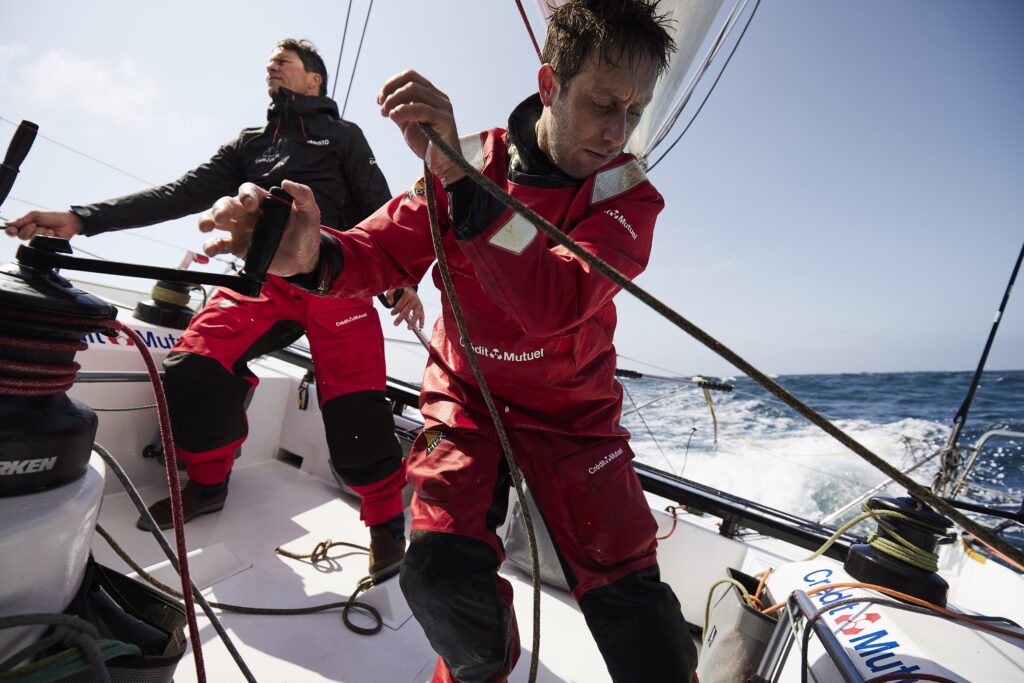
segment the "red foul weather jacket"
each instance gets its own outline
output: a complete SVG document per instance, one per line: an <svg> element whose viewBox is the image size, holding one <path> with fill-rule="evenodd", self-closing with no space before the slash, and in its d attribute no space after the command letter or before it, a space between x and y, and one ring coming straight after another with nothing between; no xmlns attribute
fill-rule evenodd
<svg viewBox="0 0 1024 683"><path fill-rule="evenodd" d="M622 389L614 377L616 311L612 299L620 288L481 190L474 194L468 220L449 216L449 198L437 184L444 253L479 363L506 427L588 437L627 436L620 424ZM510 119L510 131L495 128L460 140L464 156L479 170L587 249L631 279L642 273L648 262L655 220L665 203L632 155L623 154L581 182L564 175L538 152L531 122L540 114L536 95L519 106ZM341 238L343 269L332 285L331 295L349 297L415 284L435 260L422 178L408 194L393 199ZM477 428L490 422L446 295L442 295L442 314L433 328L421 399L424 414L455 428ZM436 266L433 281L444 291ZM534 159L526 170L522 159Z"/></svg>

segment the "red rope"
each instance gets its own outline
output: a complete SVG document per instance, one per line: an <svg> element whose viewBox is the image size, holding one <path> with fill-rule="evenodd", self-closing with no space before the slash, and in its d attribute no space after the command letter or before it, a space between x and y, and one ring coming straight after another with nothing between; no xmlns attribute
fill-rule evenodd
<svg viewBox="0 0 1024 683"><path fill-rule="evenodd" d="M74 384L77 372L80 366L76 363L62 364L53 364L0 358L0 371L19 374L24 376L0 376L0 395L28 397L53 395L67 391ZM11 348L32 349L44 351L73 353L87 348L86 344L79 340L44 340L19 337L0 336L0 345ZM6 315L15 311L5 311ZM7 317L20 317L15 314Z"/></svg>
<svg viewBox="0 0 1024 683"><path fill-rule="evenodd" d="M80 368L78 362L66 365L59 365L36 363L25 361L19 361L0 358L0 370L4 370L41 375L58 376L70 375L74 380L74 376Z"/></svg>
<svg viewBox="0 0 1024 683"><path fill-rule="evenodd" d="M93 330L109 322L108 320L102 319L92 319L81 317L61 316L45 313L14 308L9 308L4 311L5 317L26 320L44 322L50 324L57 324L64 327L73 328L79 328Z"/></svg>
<svg viewBox="0 0 1024 683"><path fill-rule="evenodd" d="M201 643L192 592L192 584L187 559L187 550L184 534L184 523L176 456L167 402L156 364L144 342L136 332L120 321L115 320L111 325L132 339L142 355L152 382L157 406L160 436L163 444L166 474L171 503L171 511L178 558L182 597L186 614L197 672L197 680L201 683L206 681Z"/></svg>
<svg viewBox="0 0 1024 683"><path fill-rule="evenodd" d="M199 683L206 683L201 641L196 618L184 533L184 523L176 458L167 401L155 362L138 333L120 321L92 320L80 317L69 317L11 308L4 311L5 317L40 322L73 330L95 330L98 325L107 325L123 333L132 341L141 353L153 386L158 410L159 426L165 454L165 461L183 599ZM28 396L51 395L67 391L75 382L79 364L49 364L0 358L0 370L29 375L25 377L0 377L0 395ZM0 336L0 345L54 352L77 352L89 347L83 340L44 340L19 337Z"/></svg>
<svg viewBox="0 0 1024 683"><path fill-rule="evenodd" d="M167 407L167 399L153 355L136 332L120 321L97 321L82 317L64 316L10 308L5 314L9 317L75 330L95 330L98 326L109 325L111 329L118 330L135 343L152 381L160 424L160 436L164 444L164 461L167 468L167 484L171 499L171 517L174 523L174 538L178 555L178 572L181 576L181 592L188 625L188 635L196 662L196 671L198 683L206 683L206 673L203 662L203 647L196 618L196 605L193 599L184 532L184 516L181 511L181 492L170 417ZM57 394L69 389L74 385L80 365L75 362L67 365L45 364L38 362L0 358L0 370L29 375L28 377L0 377L0 395L31 396ZM46 340L17 337L0 336L0 345L17 348L72 352L84 350L89 346L82 340Z"/></svg>
<svg viewBox="0 0 1024 683"><path fill-rule="evenodd" d="M543 63L542 53L523 6L521 0L515 0L522 18L534 47L539 60L539 61Z"/></svg>
<svg viewBox="0 0 1024 683"><path fill-rule="evenodd" d="M0 377L0 395L15 396L47 396L65 392L72 387L77 377L73 375L50 378L20 378Z"/></svg>
<svg viewBox="0 0 1024 683"><path fill-rule="evenodd" d="M18 348L29 348L48 351L70 351L75 352L85 350L89 346L83 341L49 341L20 337L14 337L0 336L0 345L5 345Z"/></svg>

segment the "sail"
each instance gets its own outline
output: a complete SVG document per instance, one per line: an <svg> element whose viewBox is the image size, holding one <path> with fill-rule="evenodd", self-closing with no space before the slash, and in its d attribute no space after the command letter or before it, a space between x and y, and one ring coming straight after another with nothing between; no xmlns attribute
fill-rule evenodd
<svg viewBox="0 0 1024 683"><path fill-rule="evenodd" d="M645 161L656 146L665 136L687 103L700 77L716 53L717 49L746 4L745 0L736 0L728 12L723 12L724 0L661 0L658 8L670 18L672 32L677 48L669 67L660 77L655 89L653 99L627 145L626 149ZM536 0L541 16L547 21L555 7L563 4L566 0Z"/></svg>

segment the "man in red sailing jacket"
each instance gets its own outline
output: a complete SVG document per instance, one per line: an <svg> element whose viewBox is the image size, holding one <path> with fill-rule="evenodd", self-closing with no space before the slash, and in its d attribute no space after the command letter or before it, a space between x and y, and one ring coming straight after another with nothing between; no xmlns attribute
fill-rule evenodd
<svg viewBox="0 0 1024 683"><path fill-rule="evenodd" d="M637 276L648 262L655 220L664 203L633 157L621 151L652 95L657 74L666 66L673 44L652 0L571 0L553 13L538 78L539 93L514 109L507 130L494 129L459 139L449 99L415 71L403 73L386 83L377 101L440 181L438 189L444 249L475 353L508 433L514 455L534 495L568 581L615 681L692 681L697 657L676 597L658 574L654 521L634 470L626 432L619 424L622 390L614 378L614 297L618 288L479 188L422 136L417 123L429 124L488 177L629 278ZM506 515L509 479L495 431L471 372L448 298L434 327L421 397L425 426L410 455L408 471L414 489L411 542L402 567L401 586L439 658L434 681L503 681L520 655L509 583L497 574L505 554L495 531ZM295 198L290 225L272 268L299 287L330 296L364 295L416 282L434 260L422 182L340 237L318 229L319 210L305 186L285 183ZM200 221L201 230L220 228L233 233L207 242L207 253L243 253L264 191L245 185L237 197L223 198Z"/></svg>
<svg viewBox="0 0 1024 683"><path fill-rule="evenodd" d="M398 567L405 545L402 492L406 476L385 391L383 337L377 313L369 296L329 299L310 295L271 275L258 299L220 289L194 318L165 361L165 381L177 454L186 462L189 479L182 493L185 520L222 509L235 454L247 436L246 404L259 379L246 367L249 360L292 343L305 333L309 341L333 470L362 499L361 514L371 533L370 573L379 576ZM266 80L271 101L265 126L244 129L237 139L221 147L211 159L174 182L123 197L62 212L31 212L7 224L7 233L26 239L40 233L67 238L153 224L207 209L217 199L247 181L269 188L288 177L308 184L322 210L322 220L327 229L346 230L392 198L388 186L359 127L340 118L335 102L327 97L327 72L322 58L308 41L280 40L266 65ZM395 307L396 323L408 317L411 325L422 323L422 307L413 289L407 289ZM171 527L169 498L149 508L161 529Z"/></svg>

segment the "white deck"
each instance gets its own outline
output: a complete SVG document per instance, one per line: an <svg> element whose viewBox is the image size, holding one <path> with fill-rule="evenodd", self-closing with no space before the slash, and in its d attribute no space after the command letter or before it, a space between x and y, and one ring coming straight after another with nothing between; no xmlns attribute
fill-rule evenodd
<svg viewBox="0 0 1024 683"><path fill-rule="evenodd" d="M308 554L318 542L329 538L364 545L369 542L354 500L338 495L338 488L277 460L246 465L240 460L233 473L227 505L221 512L199 517L186 526L188 548L203 551L189 560L193 578L208 600L249 606L280 607L308 606L347 599L367 570L366 555L342 547L332 550L333 562L316 566L275 554L274 546ZM321 681L418 683L430 680L436 658L419 625L411 616L395 578L359 597L382 611L386 626L378 635L364 636L349 631L342 622L340 610L305 616L255 616L221 613L221 619L258 681L312 683ZM575 602L568 593L547 589L542 598L541 653L538 681L582 681L598 683L611 680ZM145 568L166 562L152 535L134 527L137 516L127 494L109 494L104 500L99 523ZM529 577L507 564L503 573L512 583L524 652L510 681L527 681L532 637L532 591ZM208 681L225 682L245 681L201 610L197 607ZM96 559L128 574L129 570L98 535L93 543ZM175 679L180 683L197 680L190 651L179 665ZM141 492L148 503L165 494L150 486ZM176 585L169 567L158 574L167 584Z"/></svg>
<svg viewBox="0 0 1024 683"><path fill-rule="evenodd" d="M332 562L318 566L274 554L276 545L303 554L325 539L367 544L367 531L358 518L357 500L341 495L331 476L321 417L312 395L309 410L298 410L295 401L303 370L282 361L266 358L250 365L262 381L248 409L250 433L234 469L227 503L223 511L197 518L185 527L193 578L209 600L258 607L300 607L347 600L367 570L366 555L342 548L333 549ZM395 579L359 597L382 611L386 626L378 635L362 636L346 629L339 610L307 616L249 616L222 612L221 619L258 681L302 683L321 681L415 683L429 681L437 659L417 622L411 616ZM710 585L733 567L749 575L806 557L807 551L775 539L760 537L726 538L718 533L718 518L684 515L672 537L658 547L663 579L673 587L690 622L701 623ZM538 680L604 683L611 679L574 600L566 592L545 586L541 608L541 656ZM964 609L1024 621L1024 577L996 565L967 558L958 546L944 546L941 574L951 583L950 600ZM149 503L167 495L161 468L138 454L157 438L152 409L102 414L97 441L114 453ZM138 514L113 476L108 473L99 523L146 569L167 563L151 535L134 527ZM78 384L71 395L96 408L142 406L152 402L151 388L142 382L113 384ZM502 572L513 584L523 652L510 680L519 683L528 679L532 638L532 592L529 576L507 563ZM198 611L208 681L219 683L245 680L204 615ZM80 355L86 370L140 369L136 350L107 344ZM93 542L96 558L113 568L129 571L99 536ZM175 680L181 683L198 680L190 652L179 664ZM671 517L660 510L669 502L650 499L663 536L671 527ZM1024 673L1024 650L1013 649L1009 661ZM176 576L165 565L157 572L165 583L176 585ZM990 666L974 664L969 680L981 680ZM939 660L945 651L941 644L928 650ZM793 671L784 681L800 680Z"/></svg>

